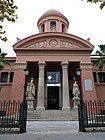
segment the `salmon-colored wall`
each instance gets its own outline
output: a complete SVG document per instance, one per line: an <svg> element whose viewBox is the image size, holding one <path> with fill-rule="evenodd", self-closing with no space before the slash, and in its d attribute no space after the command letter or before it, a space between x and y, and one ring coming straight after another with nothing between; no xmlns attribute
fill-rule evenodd
<svg viewBox="0 0 105 140"><path fill-rule="evenodd" d="M95 84L97 96L97 100L105 100L105 84Z"/></svg>
<svg viewBox="0 0 105 140"><path fill-rule="evenodd" d="M10 99L13 101L13 100L20 101L18 100L23 100L24 90L24 83L25 79L24 74L24 70L22 69L16 69L14 73L14 77L13 82L11 93Z"/></svg>
<svg viewBox="0 0 105 140"><path fill-rule="evenodd" d="M5 101L3 100L9 101L10 100L11 90L12 84L3 84L3 85L0 92L0 101Z"/></svg>
<svg viewBox="0 0 105 140"><path fill-rule="evenodd" d="M81 84L82 88L83 99L88 101L93 100L97 100L96 92L93 78L92 70L87 68L88 69L82 69L81 74L81 82L82 86ZM85 83L84 83L86 79L90 79L92 82L92 91L86 91L85 88Z"/></svg>

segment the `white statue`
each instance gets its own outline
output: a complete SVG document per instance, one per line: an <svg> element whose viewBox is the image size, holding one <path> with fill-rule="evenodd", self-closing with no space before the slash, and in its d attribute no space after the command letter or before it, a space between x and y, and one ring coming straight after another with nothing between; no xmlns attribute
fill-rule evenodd
<svg viewBox="0 0 105 140"><path fill-rule="evenodd" d="M80 93L79 88L76 80L73 84L73 93L74 97L79 97Z"/></svg>
<svg viewBox="0 0 105 140"><path fill-rule="evenodd" d="M27 85L26 93L28 97L26 98L32 97L34 100L35 92L35 86L33 82L33 78L31 78L31 80Z"/></svg>

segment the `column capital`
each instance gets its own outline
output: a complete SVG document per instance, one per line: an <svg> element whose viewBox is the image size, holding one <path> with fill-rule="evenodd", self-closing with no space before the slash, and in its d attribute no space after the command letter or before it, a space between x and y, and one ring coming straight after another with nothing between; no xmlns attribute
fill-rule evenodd
<svg viewBox="0 0 105 140"><path fill-rule="evenodd" d="M67 68L69 64L68 62L63 62L61 63L62 67L63 68Z"/></svg>
<svg viewBox="0 0 105 140"><path fill-rule="evenodd" d="M39 67L44 68L46 64L45 62L38 62Z"/></svg>

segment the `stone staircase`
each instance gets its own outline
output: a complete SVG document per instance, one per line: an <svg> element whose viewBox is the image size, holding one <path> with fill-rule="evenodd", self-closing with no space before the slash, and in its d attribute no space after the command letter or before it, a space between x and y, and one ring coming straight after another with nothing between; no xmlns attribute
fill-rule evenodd
<svg viewBox="0 0 105 140"><path fill-rule="evenodd" d="M27 120L30 121L36 121L40 120L41 121L55 120L58 121L56 120L61 121L77 121L78 119L78 111L76 110L71 110L69 111L65 110L67 111L61 110L39 110L41 111L37 110L28 110L27 113Z"/></svg>

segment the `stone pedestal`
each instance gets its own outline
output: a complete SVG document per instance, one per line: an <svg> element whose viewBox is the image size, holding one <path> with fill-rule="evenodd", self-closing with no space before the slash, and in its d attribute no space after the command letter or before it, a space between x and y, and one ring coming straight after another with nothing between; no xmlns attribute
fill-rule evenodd
<svg viewBox="0 0 105 140"><path fill-rule="evenodd" d="M79 97L75 97L72 99L74 104L73 109L74 110L78 110L78 104L80 104L80 98Z"/></svg>
<svg viewBox="0 0 105 140"><path fill-rule="evenodd" d="M34 102L34 97L27 97L27 108L30 109L34 109L33 100Z"/></svg>

